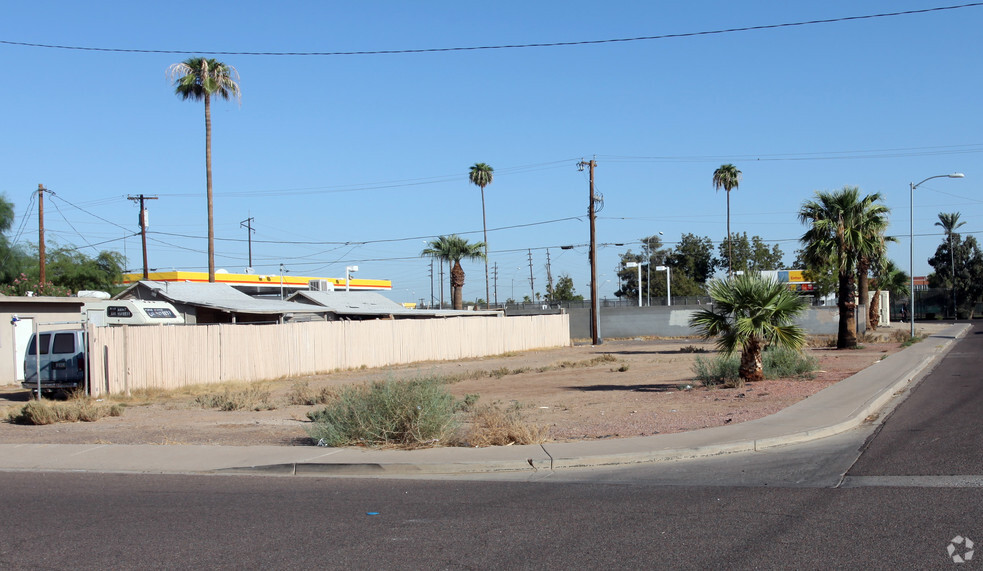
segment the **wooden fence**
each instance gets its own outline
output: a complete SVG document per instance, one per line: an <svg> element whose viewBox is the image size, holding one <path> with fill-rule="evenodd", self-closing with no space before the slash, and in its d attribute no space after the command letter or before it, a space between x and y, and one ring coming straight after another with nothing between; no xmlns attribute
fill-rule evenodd
<svg viewBox="0 0 983 571"><path fill-rule="evenodd" d="M570 344L568 315L533 316L289 323L280 325L221 324L217 325L90 327L90 390L93 395L116 394L144 388L175 389L183 386L233 381L254 381L321 373L363 367L375 367L431 360L449 360L495 355L515 351L566 346Z"/></svg>

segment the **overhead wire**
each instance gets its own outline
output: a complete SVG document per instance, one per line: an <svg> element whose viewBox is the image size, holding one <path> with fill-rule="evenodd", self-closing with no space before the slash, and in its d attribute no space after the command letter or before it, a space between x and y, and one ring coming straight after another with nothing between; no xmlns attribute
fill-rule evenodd
<svg viewBox="0 0 983 571"><path fill-rule="evenodd" d="M115 48L23 42L0 40L0 44L25 47L96 52L193 55L200 54L214 55L300 57L351 56L417 54L473 51L563 47L638 42L696 37L817 25L941 12L983 6L983 1L964 4L909 10L801 21L717 29L692 32L683 32L644 36L590 40L567 41L432 48L410 48L386 50L283 52L268 52L201 50Z"/></svg>

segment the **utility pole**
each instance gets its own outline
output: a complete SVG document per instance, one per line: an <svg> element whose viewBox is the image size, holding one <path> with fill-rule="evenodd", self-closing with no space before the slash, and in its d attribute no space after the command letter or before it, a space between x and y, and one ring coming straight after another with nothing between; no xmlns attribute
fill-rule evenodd
<svg viewBox="0 0 983 571"><path fill-rule="evenodd" d="M39 182L38 189L38 202L39 224L39 289L44 288L46 281L46 253L45 248L44 225L43 200L43 193L47 191Z"/></svg>
<svg viewBox="0 0 983 571"><path fill-rule="evenodd" d="M439 265L440 301L440 309L443 309L444 301L444 270L443 259L438 259Z"/></svg>
<svg viewBox="0 0 983 571"><path fill-rule="evenodd" d="M135 196L128 196L128 200L139 201L139 206L140 210L139 219L139 223L141 231L143 262L143 280L149 280L148 255L146 237L146 231L148 224L148 216L144 205L146 200L157 200L158 196L149 197L142 194Z"/></svg>
<svg viewBox="0 0 983 571"><path fill-rule="evenodd" d="M431 308L435 301L434 296L434 275L433 258L431 258L429 266L429 275L431 282L431 295L430 304Z"/></svg>
<svg viewBox="0 0 983 571"><path fill-rule="evenodd" d="M547 293L549 301L553 301L553 282L551 272L551 265L549 249L547 248L546 252L547 262L546 260L547 283Z"/></svg>
<svg viewBox="0 0 983 571"><path fill-rule="evenodd" d="M583 170L584 166L589 166L589 206L588 210L590 230L590 242L589 257L591 277L590 284L591 307L590 316L590 328L592 339L592 345L598 345L602 343L599 332L599 308L596 261L596 213L595 206L601 199L595 195L594 184L594 170L596 166L596 160L578 162L579 170Z"/></svg>
<svg viewBox="0 0 983 571"><path fill-rule="evenodd" d="M534 283L533 262L532 258L531 249L528 250L530 277L531 296L530 299L534 304L536 301Z"/></svg>
<svg viewBox="0 0 983 571"><path fill-rule="evenodd" d="M250 269L253 267L252 260L251 235L255 233L255 229L250 225L254 221L254 217L250 217L245 220L240 222L240 227L244 227L247 229L248 249L248 266Z"/></svg>
<svg viewBox="0 0 983 571"><path fill-rule="evenodd" d="M498 307L497 287L498 275L498 271L497 262L495 262L493 267L494 271L493 275L494 283L494 297L496 308Z"/></svg>

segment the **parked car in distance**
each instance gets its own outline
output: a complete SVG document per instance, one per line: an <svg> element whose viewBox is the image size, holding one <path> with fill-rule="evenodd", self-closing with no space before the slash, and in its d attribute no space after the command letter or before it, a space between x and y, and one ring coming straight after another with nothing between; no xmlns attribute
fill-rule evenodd
<svg viewBox="0 0 983 571"><path fill-rule="evenodd" d="M31 390L36 396L39 388L42 394L49 394L59 391L86 390L86 356L87 350L85 332L81 330L55 330L31 335L24 362L24 380L21 387ZM40 371L40 385L37 379ZM40 356L37 352L40 344Z"/></svg>

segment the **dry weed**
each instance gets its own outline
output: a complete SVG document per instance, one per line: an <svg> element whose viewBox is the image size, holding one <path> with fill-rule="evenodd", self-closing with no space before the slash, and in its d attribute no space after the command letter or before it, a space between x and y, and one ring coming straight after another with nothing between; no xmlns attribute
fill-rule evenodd
<svg viewBox="0 0 983 571"><path fill-rule="evenodd" d="M465 445L474 447L503 446L515 444L535 444L545 442L548 437L549 427L535 425L526 420L522 415L520 407L514 404L504 409L499 405L494 404L477 407L473 410L470 420L470 427L463 436L462 440Z"/></svg>

